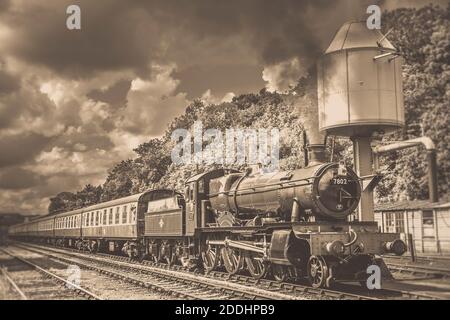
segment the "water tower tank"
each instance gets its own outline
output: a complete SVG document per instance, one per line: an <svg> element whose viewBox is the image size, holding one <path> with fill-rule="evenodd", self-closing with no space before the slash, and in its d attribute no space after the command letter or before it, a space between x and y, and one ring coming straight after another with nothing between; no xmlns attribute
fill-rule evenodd
<svg viewBox="0 0 450 320"><path fill-rule="evenodd" d="M394 54L396 50L390 42L377 30L369 30L365 22L348 22L339 29L330 45L318 63L319 129L333 135L348 136L367 136L376 131L388 132L404 126L404 113L401 70L402 58Z"/></svg>

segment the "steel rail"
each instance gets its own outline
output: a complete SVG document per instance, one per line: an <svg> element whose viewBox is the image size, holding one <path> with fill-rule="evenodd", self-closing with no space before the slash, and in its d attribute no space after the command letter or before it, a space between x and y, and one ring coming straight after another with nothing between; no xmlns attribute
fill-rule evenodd
<svg viewBox="0 0 450 320"><path fill-rule="evenodd" d="M428 276L432 275L438 278L445 278L450 277L450 270L438 268L434 268L426 266L410 265L405 265L387 262L386 264L389 269L397 271L401 273L405 273L404 272L412 274L422 274Z"/></svg>
<svg viewBox="0 0 450 320"><path fill-rule="evenodd" d="M36 264L18 256L19 255L15 255L4 249L0 249L2 251L6 254L22 262L23 263L28 265L47 276L54 279L58 282L62 283L70 288L70 287L76 289L77 292L87 296L88 298L92 298L96 300L102 300L100 297L91 292L72 282L62 278L59 276L41 267Z"/></svg>
<svg viewBox="0 0 450 320"><path fill-rule="evenodd" d="M19 295L22 301L23 300L28 300L28 298L24 293L18 286L15 282L10 276L6 270L7 269L2 268L0 269L3 276L14 289Z"/></svg>

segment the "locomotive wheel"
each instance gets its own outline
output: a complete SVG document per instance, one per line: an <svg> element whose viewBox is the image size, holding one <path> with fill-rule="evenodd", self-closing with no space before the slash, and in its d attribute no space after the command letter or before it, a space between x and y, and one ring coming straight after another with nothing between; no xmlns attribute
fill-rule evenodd
<svg viewBox="0 0 450 320"><path fill-rule="evenodd" d="M161 262L168 264L166 265L171 265L171 257L170 253L166 252L167 250L167 246L164 242L160 247L158 261Z"/></svg>
<svg viewBox="0 0 450 320"><path fill-rule="evenodd" d="M283 282L286 281L287 277L287 270L285 266L277 264L272 264L271 267L272 274L275 280L279 282Z"/></svg>
<svg viewBox="0 0 450 320"><path fill-rule="evenodd" d="M227 247L223 247L221 250L221 254L222 258L225 268L229 274L235 274L241 270L243 266L243 261L241 251L239 250Z"/></svg>
<svg viewBox="0 0 450 320"><path fill-rule="evenodd" d="M328 267L325 260L322 256L314 256L314 255L310 257L307 266L308 279L312 287L316 288L325 287L326 281L328 277L329 273L328 271Z"/></svg>
<svg viewBox="0 0 450 320"><path fill-rule="evenodd" d="M89 246L89 252L92 253L97 253L98 251L98 245L96 241L92 241Z"/></svg>
<svg viewBox="0 0 450 320"><path fill-rule="evenodd" d="M179 261L181 256L181 250L182 250L179 244L178 243L173 247L172 248L170 258L170 264L173 265L178 264Z"/></svg>
<svg viewBox="0 0 450 320"><path fill-rule="evenodd" d="M207 244L209 245L205 245L203 250L201 254L202 258L202 262L204 270L208 273L218 267L219 261L220 256L218 247L214 246Z"/></svg>
<svg viewBox="0 0 450 320"><path fill-rule="evenodd" d="M267 265L264 261L263 263L262 257L261 257L250 253L246 255L245 260L247 268L247 269L253 278L257 279L261 279L262 278L266 275L267 271Z"/></svg>

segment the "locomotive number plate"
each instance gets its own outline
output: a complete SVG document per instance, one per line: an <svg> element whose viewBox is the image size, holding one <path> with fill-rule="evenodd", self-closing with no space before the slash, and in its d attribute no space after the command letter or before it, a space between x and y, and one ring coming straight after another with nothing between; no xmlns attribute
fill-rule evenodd
<svg viewBox="0 0 450 320"><path fill-rule="evenodd" d="M349 182L350 181L346 178L338 178L340 177L331 179L331 184L334 185L347 185Z"/></svg>

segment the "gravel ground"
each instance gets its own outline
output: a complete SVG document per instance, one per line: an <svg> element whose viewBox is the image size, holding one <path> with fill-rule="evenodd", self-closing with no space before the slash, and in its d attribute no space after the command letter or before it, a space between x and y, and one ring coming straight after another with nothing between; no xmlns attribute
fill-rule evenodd
<svg viewBox="0 0 450 320"><path fill-rule="evenodd" d="M174 299L174 297L155 292L148 289L139 287L122 280L115 279L91 270L80 269L80 286L94 293L103 299L108 300L157 300ZM13 253L19 253L24 258L32 261L42 267L54 273L62 278L66 279L72 274L68 270L68 265L54 260L39 254L16 249ZM0 299L17 299L17 297L11 297L6 280L2 279L3 285L0 281ZM8 270L11 276L16 276L18 271ZM2 259L7 259L11 260L9 256L0 255L0 264Z"/></svg>

